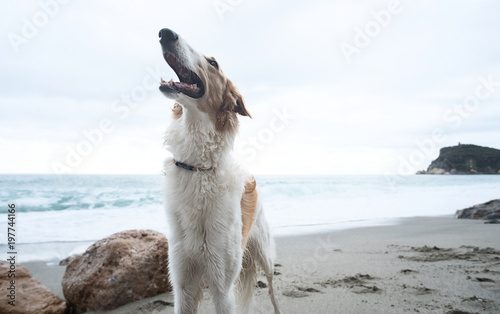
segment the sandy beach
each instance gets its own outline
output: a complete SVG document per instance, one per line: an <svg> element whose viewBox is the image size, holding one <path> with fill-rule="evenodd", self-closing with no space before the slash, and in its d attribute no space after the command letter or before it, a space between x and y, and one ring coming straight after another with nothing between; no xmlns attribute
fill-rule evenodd
<svg viewBox="0 0 500 314"><path fill-rule="evenodd" d="M455 219L451 216L402 219L398 225L369 227L319 234L276 238L277 254L275 280L278 299L283 313L464 313L500 313L500 225L489 225L479 221ZM173 313L173 296L168 293L151 298L138 301L105 313ZM35 279L39 280L62 299L61 281L65 270L64 266L49 266L44 262L25 263ZM256 288L255 313L272 313L272 307L267 295L267 288ZM200 313L214 313L209 293L205 291ZM265 279L261 276L258 280L265 283Z"/></svg>

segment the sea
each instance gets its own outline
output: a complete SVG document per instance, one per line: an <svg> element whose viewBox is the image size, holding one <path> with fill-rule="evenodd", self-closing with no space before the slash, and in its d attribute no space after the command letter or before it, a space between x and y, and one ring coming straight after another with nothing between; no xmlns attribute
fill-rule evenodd
<svg viewBox="0 0 500 314"><path fill-rule="evenodd" d="M0 175L0 259L6 259L10 244L14 243L19 261L57 261L73 254L81 253L95 241L119 231L134 229L151 229L168 233L161 189L163 176L157 175ZM453 216L457 210L494 199L500 198L500 175L419 175L407 176L385 175L277 176L255 176L264 202L265 213L275 237L335 231L370 226L397 224L404 218L423 216ZM8 233L9 222L15 221L14 232L10 241ZM9 204L15 204L15 216L8 216Z"/></svg>

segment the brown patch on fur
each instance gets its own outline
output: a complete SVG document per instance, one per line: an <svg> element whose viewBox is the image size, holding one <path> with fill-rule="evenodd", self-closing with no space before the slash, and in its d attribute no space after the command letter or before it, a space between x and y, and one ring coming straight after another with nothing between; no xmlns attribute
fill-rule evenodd
<svg viewBox="0 0 500 314"><path fill-rule="evenodd" d="M256 179L252 176L249 180L245 182L245 190L242 196L241 202L242 228L242 247L245 248L248 240L249 233L253 224L255 218L257 202L258 196L256 186Z"/></svg>
<svg viewBox="0 0 500 314"><path fill-rule="evenodd" d="M208 114L214 123L216 130L221 132L234 130L238 123L236 114L252 117L244 105L243 97L236 87L224 74L220 68L211 66L208 61L206 63L198 64L198 71L197 72L204 81L206 92L205 96L201 98L197 106L199 110ZM215 61L214 57L205 59Z"/></svg>
<svg viewBox="0 0 500 314"><path fill-rule="evenodd" d="M208 60L216 60L213 58L206 58L208 62L197 65L198 70L197 72L202 79L205 85L205 96L200 99L197 106L199 110L208 114L216 125L216 113L219 107L223 101L223 96L225 91L225 87L228 80L219 68L215 68L209 64Z"/></svg>
<svg viewBox="0 0 500 314"><path fill-rule="evenodd" d="M183 111L182 106L181 106L177 103L175 103L173 109L172 107L173 118L177 120L178 119L182 116Z"/></svg>
<svg viewBox="0 0 500 314"><path fill-rule="evenodd" d="M244 104L243 97L231 81L227 80L226 88L222 97L222 102L216 113L216 129L219 131L223 131L228 127L232 128L237 124L237 120L236 113L245 116L251 117Z"/></svg>

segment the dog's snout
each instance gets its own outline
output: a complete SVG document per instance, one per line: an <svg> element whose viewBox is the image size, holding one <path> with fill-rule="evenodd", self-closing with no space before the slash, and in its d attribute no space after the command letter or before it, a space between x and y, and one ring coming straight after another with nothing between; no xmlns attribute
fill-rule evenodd
<svg viewBox="0 0 500 314"><path fill-rule="evenodd" d="M167 28L164 28L159 31L160 44L161 43L165 43L170 42L177 41L179 37L178 34L171 30Z"/></svg>

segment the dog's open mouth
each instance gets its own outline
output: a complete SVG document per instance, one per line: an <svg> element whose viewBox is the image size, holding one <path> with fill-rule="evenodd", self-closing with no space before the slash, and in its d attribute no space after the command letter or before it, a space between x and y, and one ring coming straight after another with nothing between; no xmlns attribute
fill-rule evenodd
<svg viewBox="0 0 500 314"><path fill-rule="evenodd" d="M180 81L175 83L172 79L168 83L161 78L160 87L160 91L169 93L170 92L182 93L192 98L201 98L204 94L204 84L196 73L186 68L179 62L175 56L168 52L164 52L164 58L169 65L174 71L177 75Z"/></svg>

